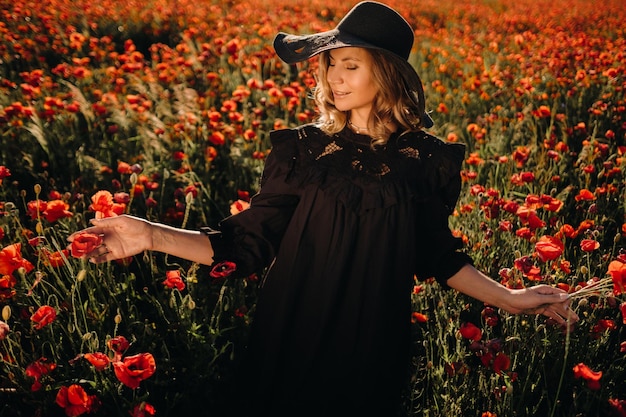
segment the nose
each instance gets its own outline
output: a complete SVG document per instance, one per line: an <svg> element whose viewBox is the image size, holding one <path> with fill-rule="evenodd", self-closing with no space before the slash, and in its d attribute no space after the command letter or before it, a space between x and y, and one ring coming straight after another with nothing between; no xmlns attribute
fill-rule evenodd
<svg viewBox="0 0 626 417"><path fill-rule="evenodd" d="M335 69L335 67L328 67L326 78L328 83L331 84L336 85L334 84L339 84L342 82L342 78L340 72Z"/></svg>

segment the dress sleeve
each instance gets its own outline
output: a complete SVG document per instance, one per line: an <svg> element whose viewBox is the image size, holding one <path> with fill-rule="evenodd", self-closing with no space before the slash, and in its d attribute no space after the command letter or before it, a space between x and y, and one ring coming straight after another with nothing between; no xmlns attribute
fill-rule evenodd
<svg viewBox="0 0 626 417"><path fill-rule="evenodd" d="M422 279L433 277L445 288L449 288L446 283L448 279L461 269L465 264L473 264L472 258L463 251L463 241L459 238L454 236L449 226L448 220L456 205L460 194L461 186L460 170L464 155L464 148L463 144L447 143L433 137L420 151L420 177L427 178L424 187L420 193L418 208L417 231L417 276Z"/></svg>
<svg viewBox="0 0 626 417"><path fill-rule="evenodd" d="M297 191L286 182L294 167L297 154L296 140L298 135L292 130L281 130L270 133L272 149L266 160L265 166L261 179L260 191L252 197L248 209L222 220L216 229L206 227L201 229L210 239L214 252L214 266L226 261L235 263L235 275L241 277L260 272L271 263L276 254L299 199Z"/></svg>

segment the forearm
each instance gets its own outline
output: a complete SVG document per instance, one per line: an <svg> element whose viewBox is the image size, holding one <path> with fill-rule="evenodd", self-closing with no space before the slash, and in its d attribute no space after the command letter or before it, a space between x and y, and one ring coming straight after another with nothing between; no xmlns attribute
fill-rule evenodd
<svg viewBox="0 0 626 417"><path fill-rule="evenodd" d="M194 231L176 228L162 224L156 223L151 223L152 233L152 245L151 250L166 253L178 257L203 264L209 265L213 263L214 252L207 236L199 231Z"/></svg>
<svg viewBox="0 0 626 417"><path fill-rule="evenodd" d="M569 308L567 293L555 287L547 285L536 285L531 287L518 289L510 289L497 282L480 272L470 265L466 265L446 282L449 286L467 295L513 314L542 314L554 320L558 324L569 330L574 323L579 319L575 312Z"/></svg>
<svg viewBox="0 0 626 417"><path fill-rule="evenodd" d="M472 265L466 265L448 280L447 284L452 288L471 297L489 304L489 305L511 311L512 308L509 301L512 294L511 290L477 270Z"/></svg>

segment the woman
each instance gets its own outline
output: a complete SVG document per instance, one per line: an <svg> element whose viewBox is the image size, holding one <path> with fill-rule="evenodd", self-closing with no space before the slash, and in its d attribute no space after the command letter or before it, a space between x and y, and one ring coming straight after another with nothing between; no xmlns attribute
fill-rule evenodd
<svg viewBox="0 0 626 417"><path fill-rule="evenodd" d="M512 313L541 313L563 325L577 320L563 291L543 285L517 290L508 289L476 270L447 225L460 191L460 167L464 157L464 145L445 143L421 130L433 124L425 111L422 82L407 60L413 43L413 29L395 10L377 2L363 2L356 5L332 31L302 36L278 34L273 44L279 56L289 64L320 56L319 74L315 97L321 115L315 124L271 132L273 149L267 160L259 193L252 198L250 209L223 220L217 230L186 231L127 216L95 220L89 231L103 235L103 245L88 255L94 262L104 262L152 249L208 265L229 261L236 263L235 276L244 276L270 265L262 284L245 364L247 393L252 392L248 413L263 416L340 416L357 415L392 416L397 413L409 361L410 292L415 274L420 278L434 277L446 288L451 288Z"/></svg>

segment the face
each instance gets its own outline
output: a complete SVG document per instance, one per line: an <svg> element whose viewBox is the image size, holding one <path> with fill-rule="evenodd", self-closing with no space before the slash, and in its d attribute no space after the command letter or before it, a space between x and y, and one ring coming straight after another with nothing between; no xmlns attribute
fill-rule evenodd
<svg viewBox="0 0 626 417"><path fill-rule="evenodd" d="M335 107L341 111L351 111L351 118L353 122L363 123L368 120L373 101L378 91L372 75L372 57L364 48L346 47L331 50L329 54L330 61L326 76L328 83L332 90Z"/></svg>

